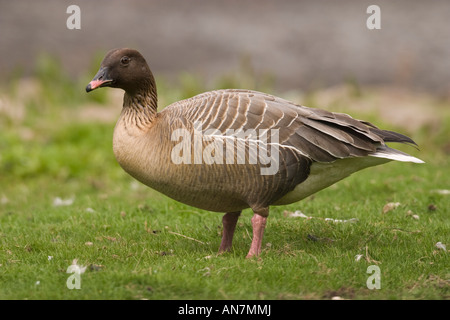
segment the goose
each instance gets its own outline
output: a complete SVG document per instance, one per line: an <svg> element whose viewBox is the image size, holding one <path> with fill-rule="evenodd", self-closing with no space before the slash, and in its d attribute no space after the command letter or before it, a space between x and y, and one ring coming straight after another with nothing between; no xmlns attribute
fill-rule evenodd
<svg viewBox="0 0 450 320"><path fill-rule="evenodd" d="M402 134L381 129L366 121L357 120L346 114L306 107L272 95L250 90L228 89L211 91L171 104L158 113L157 89L153 75L144 57L136 49L120 48L108 52L101 63L99 71L85 88L87 92L103 87L119 88L124 90L123 107L113 133L113 152L120 166L135 179L165 195L182 203L205 210L224 213L222 220L223 232L218 254L231 250L234 231L242 210L252 208L252 239L247 258L259 256L270 205L285 205L299 201L335 183L357 171L394 160L403 162L424 163L422 160L387 146L386 142L395 142L418 146L412 139Z"/></svg>

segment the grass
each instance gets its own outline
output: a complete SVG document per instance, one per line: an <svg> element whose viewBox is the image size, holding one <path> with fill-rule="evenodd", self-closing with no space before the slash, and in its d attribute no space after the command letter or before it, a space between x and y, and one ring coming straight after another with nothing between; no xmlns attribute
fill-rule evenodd
<svg viewBox="0 0 450 320"><path fill-rule="evenodd" d="M0 96L5 107L0 109L0 299L330 299L336 296L348 299L446 299L450 297L448 252L436 247L437 241L449 245L449 196L435 190L450 190L448 150L450 127L448 108L440 108L439 126L423 126L412 134L422 148L420 152L410 148L402 149L425 160L427 164L391 163L362 171L299 203L281 207L272 207L263 243L263 252L259 259L244 260L251 241L251 211L246 210L238 221L232 252L217 256L221 233L221 214L199 210L176 202L136 182L125 174L113 158L111 140L115 121L87 120L76 116L84 113L88 105L107 109L109 104L117 117L120 111L120 103L104 91L88 99L83 91L85 79L69 80L48 60L43 61L34 77L34 91L25 95L22 79L12 79L11 85L4 85ZM183 74L177 86L159 79L162 105L208 88L199 80ZM81 290L69 290L65 284L70 274L65 271L75 260L87 269L81 276ZM368 290L366 283L369 265L379 265L381 273L381 289ZM395 128L375 114L369 120L383 127L404 132L405 128ZM358 95L346 98L364 102L370 98L364 88L359 88ZM229 86L246 87L227 74L221 81ZM383 205L390 202L400 202L395 210L383 213ZM312 219L290 217L288 213L300 210ZM334 222L325 218L346 220L356 218L354 223ZM71 104L66 104L65 93L71 96ZM59 92L49 95L48 87ZM68 200L63 206L57 199Z"/></svg>

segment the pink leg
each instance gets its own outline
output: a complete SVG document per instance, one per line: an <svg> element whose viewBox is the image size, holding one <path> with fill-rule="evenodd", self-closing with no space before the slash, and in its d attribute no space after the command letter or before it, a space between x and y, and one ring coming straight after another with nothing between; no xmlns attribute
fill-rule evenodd
<svg viewBox="0 0 450 320"><path fill-rule="evenodd" d="M263 216L257 213L255 213L252 218L253 237L250 249L246 258L251 258L259 255L261 251L262 240L265 227L267 218L267 215Z"/></svg>
<svg viewBox="0 0 450 320"><path fill-rule="evenodd" d="M222 219L223 227L223 234L221 244L219 249L219 253L224 253L222 252L230 251L231 249L233 237L236 225L241 212L237 212L230 212L225 214Z"/></svg>

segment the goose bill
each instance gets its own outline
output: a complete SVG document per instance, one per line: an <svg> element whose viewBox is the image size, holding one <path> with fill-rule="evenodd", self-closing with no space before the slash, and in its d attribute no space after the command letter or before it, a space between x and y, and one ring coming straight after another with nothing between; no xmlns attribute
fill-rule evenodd
<svg viewBox="0 0 450 320"><path fill-rule="evenodd" d="M88 84L86 88L86 92L89 92L96 89L100 87L110 86L113 81L112 79L109 79L107 72L107 68L101 68L90 83Z"/></svg>

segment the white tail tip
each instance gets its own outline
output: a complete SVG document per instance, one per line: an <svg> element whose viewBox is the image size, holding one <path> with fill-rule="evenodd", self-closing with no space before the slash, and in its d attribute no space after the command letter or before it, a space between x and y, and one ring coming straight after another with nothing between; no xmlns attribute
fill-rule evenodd
<svg viewBox="0 0 450 320"><path fill-rule="evenodd" d="M375 157L388 159L397 161L406 162L421 163L425 163L423 160L401 152L396 150L394 150L395 152L396 153L390 152L388 152L394 149L387 149L389 150L381 150L375 153L371 154L370 155L370 156Z"/></svg>

